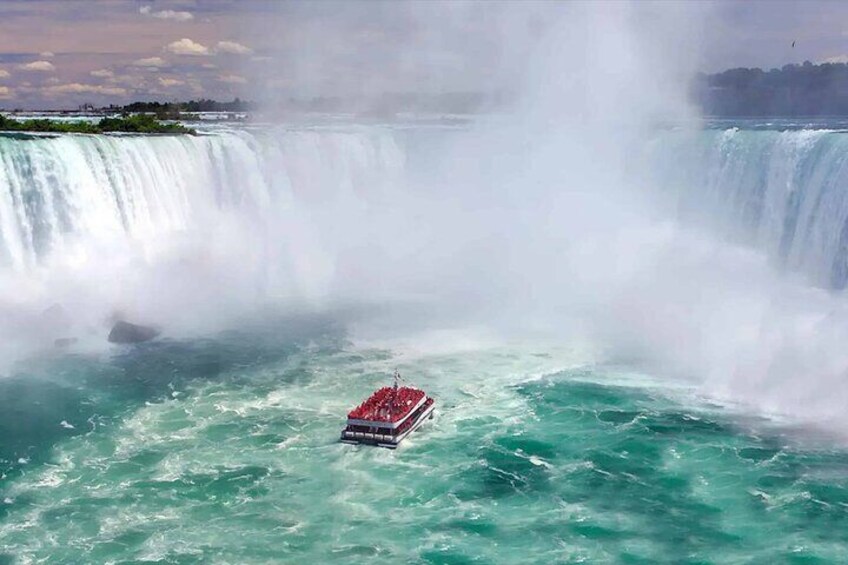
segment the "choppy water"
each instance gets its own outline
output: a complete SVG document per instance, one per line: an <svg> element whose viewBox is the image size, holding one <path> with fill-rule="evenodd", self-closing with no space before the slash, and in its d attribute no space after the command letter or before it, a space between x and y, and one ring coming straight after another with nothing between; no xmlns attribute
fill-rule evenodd
<svg viewBox="0 0 848 565"><path fill-rule="evenodd" d="M593 362L589 353L577 349L504 345L455 351L411 352L402 346L354 344L340 327L321 318L227 333L197 341L163 341L101 357L69 356L31 363L12 378L0 381L0 430L4 473L0 509L0 562L219 563L317 562L436 563L791 563L844 562L848 554L848 453L823 441L803 445L803 436L698 400L686 388L661 387L645 376ZM438 399L438 415L396 451L336 443L346 410L387 379L395 365Z"/></svg>

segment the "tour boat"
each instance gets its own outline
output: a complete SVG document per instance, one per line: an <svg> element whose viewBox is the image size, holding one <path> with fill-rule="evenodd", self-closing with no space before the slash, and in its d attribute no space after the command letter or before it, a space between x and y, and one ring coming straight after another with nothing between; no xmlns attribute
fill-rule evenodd
<svg viewBox="0 0 848 565"><path fill-rule="evenodd" d="M424 421L433 417L434 401L421 390L413 387L399 386L400 374L395 370L393 386L380 388L361 404L349 412L346 425L341 434L341 442L353 444L366 444L395 449L401 441L418 428Z"/></svg>

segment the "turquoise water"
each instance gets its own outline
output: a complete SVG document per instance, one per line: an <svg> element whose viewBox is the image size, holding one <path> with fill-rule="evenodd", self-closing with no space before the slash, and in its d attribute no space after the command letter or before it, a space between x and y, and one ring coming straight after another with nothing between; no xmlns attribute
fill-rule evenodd
<svg viewBox="0 0 848 565"><path fill-rule="evenodd" d="M14 377L0 381L0 432L4 473L0 498L0 562L21 563L306 563L836 563L848 560L848 452L824 441L808 442L802 434L701 401L686 388L670 386L625 368L603 365L578 347L507 344L457 348L410 349L404 344L356 342L338 325L319 318L224 333L205 340L163 341L99 356L62 356L22 365ZM346 411L387 379L395 366L437 398L437 416L396 451L338 444L337 439Z"/></svg>

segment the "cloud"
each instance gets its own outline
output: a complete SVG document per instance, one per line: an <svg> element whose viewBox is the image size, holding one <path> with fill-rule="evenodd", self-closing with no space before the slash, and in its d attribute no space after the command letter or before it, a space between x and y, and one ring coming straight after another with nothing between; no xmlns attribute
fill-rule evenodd
<svg viewBox="0 0 848 565"><path fill-rule="evenodd" d="M144 6L139 9L140 14L160 19L177 21L182 22L192 20L194 17L192 13L185 11L164 10L156 12L152 11L152 6Z"/></svg>
<svg viewBox="0 0 848 565"><path fill-rule="evenodd" d="M12 95L12 91L9 87L1 86L0 87L0 99L7 99L11 97Z"/></svg>
<svg viewBox="0 0 848 565"><path fill-rule="evenodd" d="M247 82L245 78L240 76L234 75L220 75L217 79L221 82L233 84L244 84Z"/></svg>
<svg viewBox="0 0 848 565"><path fill-rule="evenodd" d="M198 80L193 80L188 83L191 91L198 95L203 95L206 91L202 84Z"/></svg>
<svg viewBox="0 0 848 565"><path fill-rule="evenodd" d="M170 78L164 77L159 77L158 81L161 86L166 87L176 86L184 84L184 81L177 79Z"/></svg>
<svg viewBox="0 0 848 565"><path fill-rule="evenodd" d="M43 58L51 58L55 56L54 52L46 51L40 53L39 56Z"/></svg>
<svg viewBox="0 0 848 565"><path fill-rule="evenodd" d="M45 94L52 96L62 94L77 94L84 93L110 95L124 95L127 93L126 89L120 87L74 83L70 83L60 85L52 86L42 89Z"/></svg>
<svg viewBox="0 0 848 565"><path fill-rule="evenodd" d="M253 53L252 49L236 42L228 41L221 41L217 43L216 52L241 55L248 55Z"/></svg>
<svg viewBox="0 0 848 565"><path fill-rule="evenodd" d="M167 61L166 61L160 57L149 57L136 60L132 64L133 66L140 67L155 68L164 67L168 65Z"/></svg>
<svg viewBox="0 0 848 565"><path fill-rule="evenodd" d="M7 71L3 69L0 69L0 78L8 78L10 75L11 74Z"/></svg>
<svg viewBox="0 0 848 565"><path fill-rule="evenodd" d="M109 82L115 84L120 84L136 90L145 88L148 86L147 77L140 75L117 75L109 80Z"/></svg>
<svg viewBox="0 0 848 565"><path fill-rule="evenodd" d="M828 58L820 62L823 63L841 63L843 64L848 63L848 55L843 54Z"/></svg>
<svg viewBox="0 0 848 565"><path fill-rule="evenodd" d="M165 50L178 55L201 56L209 55L209 49L201 44L195 42L188 38L184 38L166 45Z"/></svg>
<svg viewBox="0 0 848 565"><path fill-rule="evenodd" d="M19 69L27 71L44 72L53 72L55 69L54 65L48 61L40 60L41 61L36 61L25 64L19 65Z"/></svg>
<svg viewBox="0 0 848 565"><path fill-rule="evenodd" d="M101 78L111 78L115 75L113 72L107 69L101 69L95 70L90 72L89 74L94 77Z"/></svg>

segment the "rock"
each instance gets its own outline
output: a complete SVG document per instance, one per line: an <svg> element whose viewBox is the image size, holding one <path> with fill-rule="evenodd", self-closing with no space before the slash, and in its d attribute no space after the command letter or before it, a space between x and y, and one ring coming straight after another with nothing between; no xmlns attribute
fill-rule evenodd
<svg viewBox="0 0 848 565"><path fill-rule="evenodd" d="M115 322L109 334L108 339L110 343L126 344L143 342L148 341L156 337L161 333L159 329L152 327L134 324L120 320Z"/></svg>
<svg viewBox="0 0 848 565"><path fill-rule="evenodd" d="M65 324L69 323L69 317L62 305L58 303L54 303L54 304L42 311L40 317L44 320L53 323L60 323Z"/></svg>
<svg viewBox="0 0 848 565"><path fill-rule="evenodd" d="M78 339L74 337L70 337L68 338L58 338L54 340L54 347L59 348L66 348L77 343Z"/></svg>
<svg viewBox="0 0 848 565"><path fill-rule="evenodd" d="M38 316L36 320L40 331L48 334L52 334L57 337L66 332L72 325L71 317L61 305L56 303L41 312Z"/></svg>

